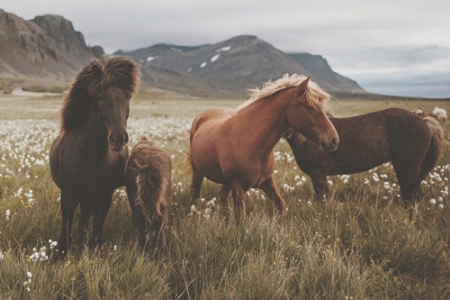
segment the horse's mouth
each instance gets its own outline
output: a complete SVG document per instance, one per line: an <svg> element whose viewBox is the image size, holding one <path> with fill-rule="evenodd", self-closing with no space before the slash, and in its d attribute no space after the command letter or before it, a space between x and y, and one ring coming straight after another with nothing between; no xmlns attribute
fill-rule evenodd
<svg viewBox="0 0 450 300"><path fill-rule="evenodd" d="M126 145L110 145L111 150L116 151L114 152L119 152L123 150L124 149Z"/></svg>
<svg viewBox="0 0 450 300"><path fill-rule="evenodd" d="M338 140L333 139L331 143L329 143L321 142L320 145L324 152L332 152L337 150L339 142L338 141Z"/></svg>

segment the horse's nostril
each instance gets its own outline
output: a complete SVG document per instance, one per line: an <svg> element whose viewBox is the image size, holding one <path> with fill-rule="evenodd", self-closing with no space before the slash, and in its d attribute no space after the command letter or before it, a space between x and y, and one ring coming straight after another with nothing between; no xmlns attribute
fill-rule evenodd
<svg viewBox="0 0 450 300"><path fill-rule="evenodd" d="M337 139L336 137L333 137L331 141L331 145L334 146L336 145L338 140Z"/></svg>

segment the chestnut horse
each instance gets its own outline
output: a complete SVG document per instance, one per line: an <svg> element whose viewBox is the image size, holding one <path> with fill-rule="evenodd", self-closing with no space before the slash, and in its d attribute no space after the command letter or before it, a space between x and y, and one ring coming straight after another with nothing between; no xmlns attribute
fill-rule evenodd
<svg viewBox="0 0 450 300"><path fill-rule="evenodd" d="M243 195L251 188L261 188L271 200L275 202L280 216L286 212L286 203L277 190L272 174L275 165L273 149L288 128L294 128L322 147L326 151L336 150L339 140L336 131L324 111L323 102L329 99L329 95L312 82L305 76L295 74L291 76L286 75L277 81L266 83L262 89L250 90L252 98L236 109L209 109L202 112L194 119L190 133L190 162L192 170L191 192L194 199L199 197L201 185L204 177L222 185L218 196L224 206L227 202L228 193L232 191L234 202L236 223L239 223L244 211Z"/></svg>
<svg viewBox="0 0 450 300"><path fill-rule="evenodd" d="M403 201L408 202L421 196L421 182L434 167L442 151L444 141L442 128L437 120L430 117L422 118L411 112L398 108L391 108L384 110L348 118L330 118L340 137L340 146L335 152L329 153L322 152L317 145L308 141L301 133L295 132L287 133L285 136L293 152L299 168L311 177L317 198L323 198L328 192L326 175L349 174L366 171L377 166L390 161L396 173Z"/></svg>
<svg viewBox="0 0 450 300"><path fill-rule="evenodd" d="M155 251L161 254L167 253L166 230L166 225L168 221L168 214L171 201L171 180L172 164L169 156L164 150L156 145L146 136L141 136L138 143L133 149L127 161L125 174L127 191L129 201L133 215L133 223L138 232L138 237L139 243L142 248L146 248L146 231L148 231L153 227L155 230Z"/></svg>
<svg viewBox="0 0 450 300"><path fill-rule="evenodd" d="M53 143L50 152L50 165L52 178L61 191L62 226L59 241L59 251L62 256L67 252L70 241L71 231L75 210L79 204L81 208L80 238L83 242L86 237L86 225L93 214L93 233L89 243L91 248L100 247L102 243L102 227L106 216L110 208L112 195L115 189L125 184L124 179L125 162L128 156L128 150L126 146L129 138L126 130L129 113L129 100L137 90L140 79L140 71L138 65L131 60L118 56L104 56L100 59L95 60L83 68L76 78L64 100L64 105L61 112L61 127L60 134Z"/></svg>

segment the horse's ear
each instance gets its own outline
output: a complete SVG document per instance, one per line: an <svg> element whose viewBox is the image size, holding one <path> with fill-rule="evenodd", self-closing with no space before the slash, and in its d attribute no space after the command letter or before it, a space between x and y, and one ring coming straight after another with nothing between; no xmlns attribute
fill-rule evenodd
<svg viewBox="0 0 450 300"><path fill-rule="evenodd" d="M91 69L93 74L96 79L97 77L97 79L101 77L102 73L101 67L96 64L93 64Z"/></svg>
<svg viewBox="0 0 450 300"><path fill-rule="evenodd" d="M304 89L306 89L309 81L311 77L312 76L308 76L299 86L303 88Z"/></svg>
<svg viewBox="0 0 450 300"><path fill-rule="evenodd" d="M309 81L311 77L309 75L297 88L298 92L302 94L306 91L308 84Z"/></svg>

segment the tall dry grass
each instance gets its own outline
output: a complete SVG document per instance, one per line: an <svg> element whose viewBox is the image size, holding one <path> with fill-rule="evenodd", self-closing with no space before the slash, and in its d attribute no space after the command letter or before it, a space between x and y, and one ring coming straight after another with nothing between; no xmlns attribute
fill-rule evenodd
<svg viewBox="0 0 450 300"><path fill-rule="evenodd" d="M280 191L288 203L289 211L283 220L277 217L272 203L258 190L250 190L245 198L247 214L240 227L223 220L217 199L219 186L206 180L202 189L202 199L192 203L189 193L190 178L185 164L190 116L183 116L178 110L174 117L169 106L165 117L148 117L140 110L141 118L129 120L132 146L140 133L148 134L169 152L173 161L173 200L169 228L169 252L164 262L156 261L150 254L143 254L137 246L126 195L122 189L114 194L112 207L104 226L105 247L93 254L77 243L77 230L73 232L74 242L66 260L52 263L48 254L58 236L61 219L59 209L59 192L51 180L48 165L48 150L59 126L55 117L0 121L0 294L0 299L331 299L450 299L450 208L448 185L450 174L450 157L448 143L438 166L422 185L425 196L414 206L404 207L398 197L398 188L392 167L387 164L365 173L329 178L332 194L328 202L314 202L311 180L299 171L287 144L283 141L276 147L277 167L275 175ZM204 102L196 106L191 100L192 112L204 106ZM141 100L140 104L152 111L152 105ZM445 125L446 139L449 139L449 125Z"/></svg>

